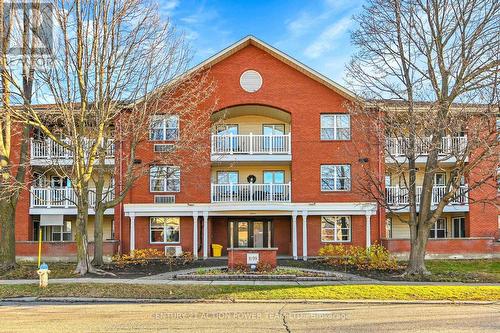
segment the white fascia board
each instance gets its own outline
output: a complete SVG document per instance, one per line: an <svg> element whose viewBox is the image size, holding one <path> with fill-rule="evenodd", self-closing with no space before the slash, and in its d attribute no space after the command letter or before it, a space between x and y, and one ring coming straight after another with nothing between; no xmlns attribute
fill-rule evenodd
<svg viewBox="0 0 500 333"><path fill-rule="evenodd" d="M373 202L355 202L353 203L317 203L313 204L307 203L260 203L250 204L246 203L224 204L211 203L189 204L125 204L124 209L125 215L129 216L133 215L138 216L161 216L166 214L180 216L192 216L193 212L208 212L208 214L214 216L231 213L252 215L251 212L257 212L261 211L268 212L272 212L276 215L292 215L292 211L300 214L305 211L309 215L341 214L350 215L376 215L377 204Z"/></svg>

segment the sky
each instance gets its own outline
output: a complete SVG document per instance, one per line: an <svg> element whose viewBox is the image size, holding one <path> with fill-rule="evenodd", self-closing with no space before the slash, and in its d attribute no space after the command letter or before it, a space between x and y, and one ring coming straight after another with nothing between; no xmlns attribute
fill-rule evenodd
<svg viewBox="0 0 500 333"><path fill-rule="evenodd" d="M344 69L353 51L350 41L350 32L356 27L352 17L361 10L363 1L358 0L213 0L159 0L161 15L165 18L170 18L176 27L182 31L189 42L193 52L192 66L199 63L233 43L248 35L252 35L277 48L310 67L340 83L344 83Z"/></svg>

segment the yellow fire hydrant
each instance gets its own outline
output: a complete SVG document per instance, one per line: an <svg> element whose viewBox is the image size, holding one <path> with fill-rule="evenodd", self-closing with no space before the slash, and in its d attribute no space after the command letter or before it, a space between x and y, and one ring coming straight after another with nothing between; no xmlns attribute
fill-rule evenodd
<svg viewBox="0 0 500 333"><path fill-rule="evenodd" d="M39 286L42 288L46 288L48 285L48 280L50 272L46 263L42 263L44 264L41 264L37 273L39 276Z"/></svg>

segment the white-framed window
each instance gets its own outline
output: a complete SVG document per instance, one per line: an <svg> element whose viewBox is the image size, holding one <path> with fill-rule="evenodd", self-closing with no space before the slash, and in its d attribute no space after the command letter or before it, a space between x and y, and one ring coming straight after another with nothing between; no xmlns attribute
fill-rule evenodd
<svg viewBox="0 0 500 333"><path fill-rule="evenodd" d="M176 166L150 166L150 192L180 192L180 168Z"/></svg>
<svg viewBox="0 0 500 333"><path fill-rule="evenodd" d="M435 239L440 238L446 238L447 236L447 223L445 218L439 218L434 224L430 230L430 233L429 238Z"/></svg>
<svg viewBox="0 0 500 333"><path fill-rule="evenodd" d="M351 140L350 125L350 115L346 114L322 114L320 119L321 127L321 140Z"/></svg>
<svg viewBox="0 0 500 333"><path fill-rule="evenodd" d="M351 242L351 216L321 216L321 242Z"/></svg>
<svg viewBox="0 0 500 333"><path fill-rule="evenodd" d="M465 217L453 217L452 220L452 232L453 238L464 238L465 236Z"/></svg>
<svg viewBox="0 0 500 333"><path fill-rule="evenodd" d="M178 139L179 135L179 117L175 115L156 115L151 117L150 124L150 133L149 138L153 141L174 141Z"/></svg>
<svg viewBox="0 0 500 333"><path fill-rule="evenodd" d="M180 243L180 217L150 217L150 243L154 244L157 243L165 244L172 243Z"/></svg>
<svg viewBox="0 0 500 333"><path fill-rule="evenodd" d="M351 178L350 165L321 165L321 191L349 191L351 188Z"/></svg>
<svg viewBox="0 0 500 333"><path fill-rule="evenodd" d="M54 241L72 241L72 232L71 221L64 221L63 225L61 226L52 226L51 231L51 240Z"/></svg>
<svg viewBox="0 0 500 333"><path fill-rule="evenodd" d="M391 217L387 217L386 220L386 238L392 239L393 235L393 230L392 219Z"/></svg>

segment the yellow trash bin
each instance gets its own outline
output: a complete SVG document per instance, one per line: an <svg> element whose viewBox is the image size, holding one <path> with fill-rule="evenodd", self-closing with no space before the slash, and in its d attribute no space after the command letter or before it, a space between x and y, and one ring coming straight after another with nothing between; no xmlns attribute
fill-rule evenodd
<svg viewBox="0 0 500 333"><path fill-rule="evenodd" d="M224 247L218 244L212 244L212 248L213 256L216 257L220 257L222 253L222 248Z"/></svg>

